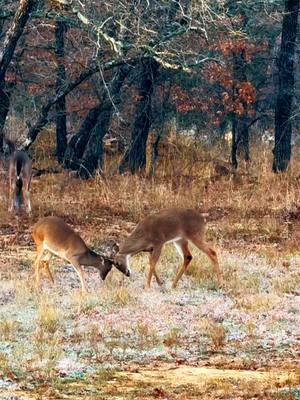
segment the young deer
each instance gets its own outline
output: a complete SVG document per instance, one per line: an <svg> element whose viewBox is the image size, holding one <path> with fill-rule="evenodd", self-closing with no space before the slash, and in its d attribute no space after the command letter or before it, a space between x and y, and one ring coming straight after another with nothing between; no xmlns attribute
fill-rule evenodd
<svg viewBox="0 0 300 400"><path fill-rule="evenodd" d="M30 159L26 152L19 150L15 150L11 155L9 159L9 167L8 171L9 179L9 211L12 211L14 208L18 213L20 209L23 202L23 190L25 199L27 212L31 214L30 190L30 186L32 171L32 164Z"/></svg>
<svg viewBox="0 0 300 400"><path fill-rule="evenodd" d="M55 255L67 261L72 265L79 277L83 292L87 292L87 288L83 278L83 274L81 266L92 266L96 268L100 271L100 275L103 281L115 263L107 257L98 254L88 248L82 238L69 226L59 217L50 216L41 219L34 225L32 235L37 247L37 255L34 262L36 286L39 287L39 270L40 262L43 261L43 265L52 283L54 284L54 280L49 267L49 262L52 256ZM130 271L126 265L115 265L119 270L127 276L130 276ZM45 251L49 251L44 258L43 257Z"/></svg>
<svg viewBox="0 0 300 400"><path fill-rule="evenodd" d="M161 286L162 282L157 273L155 268L162 250L163 244L172 242L183 259L183 265L178 271L171 287L175 288L179 279L187 269L192 257L188 247L188 241L190 241L206 254L211 260L214 273L216 274L218 285L221 286L222 280L216 252L204 242L205 230L205 226L206 222L203 214L191 209L172 208L160 211L158 214L151 215L140 221L131 235L124 240L120 247L119 252L116 257L116 262L129 268L129 257L140 252L150 252L150 267L146 284L146 288L150 287L152 277L153 273L158 284Z"/></svg>

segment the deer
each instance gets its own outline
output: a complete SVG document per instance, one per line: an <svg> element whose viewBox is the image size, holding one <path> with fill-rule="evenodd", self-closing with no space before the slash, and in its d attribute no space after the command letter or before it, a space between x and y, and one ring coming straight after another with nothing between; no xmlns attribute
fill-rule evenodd
<svg viewBox="0 0 300 400"><path fill-rule="evenodd" d="M192 258L188 245L189 241L208 256L211 261L213 271L216 275L218 286L221 287L222 283L222 279L217 256L216 251L206 244L204 240L206 224L205 214L192 209L180 208L170 208L148 216L145 219L141 220L133 231L121 244L115 259L118 264L130 268L129 262L130 257L142 252L150 252L149 262L150 266L145 287L149 289L151 285L152 276L154 275L159 286L163 283L156 271L156 265L159 259L164 243L173 243L183 260L183 265L179 269L172 284L172 288L176 288L178 281L187 270Z"/></svg>
<svg viewBox="0 0 300 400"><path fill-rule="evenodd" d="M9 207L8 209L10 212L14 210L18 213L20 210L25 196L26 209L29 214L31 213L30 188L31 179L32 173L32 163L28 155L25 151L21 150L14 150L9 158L8 174L9 178Z"/></svg>
<svg viewBox="0 0 300 400"><path fill-rule="evenodd" d="M44 268L52 284L54 285L54 279L49 267L50 258L54 255L63 259L70 263L78 275L83 293L87 293L87 287L83 277L83 272L81 266L92 266L99 270L101 279L104 281L114 264L118 270L119 270L128 277L130 276L130 269L125 265L115 264L111 258L98 254L89 248L87 246L83 240L62 218L54 216L49 216L40 219L32 228L32 236L35 243L37 252L34 263L35 279L35 284L38 289L40 285L39 270L41 261Z"/></svg>

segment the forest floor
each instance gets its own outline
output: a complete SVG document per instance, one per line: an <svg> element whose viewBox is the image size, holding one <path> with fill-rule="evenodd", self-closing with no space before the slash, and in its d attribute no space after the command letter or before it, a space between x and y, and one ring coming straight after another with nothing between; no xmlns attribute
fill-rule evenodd
<svg viewBox="0 0 300 400"><path fill-rule="evenodd" d="M182 148L162 161L158 171L168 171L168 175L158 173L155 179L127 176L108 176L105 181L100 176L84 182L65 172L47 174L33 178L32 187L33 216L12 216L7 211L6 190L1 191L0 221L0 399L154 399L300 399L300 254L299 249L300 185L297 173L299 162L295 160L295 169L278 177L268 172L269 160L264 156L248 171L222 176L216 174L212 162L196 164L202 153L195 153L190 165L186 163L190 149ZM147 255L141 254L132 259L132 276L127 278L114 269L103 283L94 268L85 268L84 275L90 290L86 296L81 294L79 281L72 268L56 257L51 263L57 284L53 288L44 276L40 290L34 288L32 267L35 251L31 235L31 226L42 215L59 215L77 230L92 248L99 251L103 242L109 238L120 240L130 232L141 217L151 212L171 205L200 208L209 213L207 239L217 250L224 277L224 287L217 289L208 259L195 248L191 247L194 258L186 276L181 279L176 290L171 290L171 283L180 262L173 245L165 245L158 269L166 284L160 289L154 281L151 290L144 290L148 261ZM38 168L48 167L50 155L40 151L33 160ZM5 175L1 175L1 187L5 188Z"/></svg>

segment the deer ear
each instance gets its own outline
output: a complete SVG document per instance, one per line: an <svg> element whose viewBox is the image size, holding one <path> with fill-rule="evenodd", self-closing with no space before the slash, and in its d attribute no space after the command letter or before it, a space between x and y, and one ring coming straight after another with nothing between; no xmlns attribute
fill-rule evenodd
<svg viewBox="0 0 300 400"><path fill-rule="evenodd" d="M113 266L112 262L110 260L106 260L104 263L104 267L101 271L100 269L100 275L102 280L105 280L106 277L108 273L109 273Z"/></svg>
<svg viewBox="0 0 300 400"><path fill-rule="evenodd" d="M110 257L114 257L119 251L119 244L113 239L109 239L108 241L107 239L106 245L107 253L108 253Z"/></svg>
<svg viewBox="0 0 300 400"><path fill-rule="evenodd" d="M114 255L118 253L119 251L119 244L117 242L113 242L111 250L112 250L112 254L114 254Z"/></svg>

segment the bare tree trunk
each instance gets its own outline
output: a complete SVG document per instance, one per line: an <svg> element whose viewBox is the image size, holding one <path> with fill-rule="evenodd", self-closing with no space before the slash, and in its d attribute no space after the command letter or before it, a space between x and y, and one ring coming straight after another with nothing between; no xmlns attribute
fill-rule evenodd
<svg viewBox="0 0 300 400"><path fill-rule="evenodd" d="M232 124L232 138L231 157L231 162L232 166L236 169L238 165L237 158L238 139L237 130L237 118L235 113L233 113L232 116L231 120Z"/></svg>
<svg viewBox="0 0 300 400"><path fill-rule="evenodd" d="M159 69L158 63L152 59L146 59L141 61L141 78L139 88L139 102L136 108L136 117L131 135L131 142L120 163L118 172L123 173L128 170L133 174L139 172L144 172L146 165L146 146L148 137L152 122L152 108L151 104L154 85ZM170 7L166 9L164 30L165 29L170 32L172 29L172 24L182 6L179 0L170 1ZM153 144L150 169L150 176L154 175L154 169L158 154L158 146L160 138L160 132L157 132L157 134ZM186 1L184 7L187 8L190 6L190 1ZM170 87L167 97L165 96L164 102L166 102L170 94Z"/></svg>
<svg viewBox="0 0 300 400"><path fill-rule="evenodd" d="M56 20L55 33L55 51L57 64L56 81L56 95L60 93L63 89L66 82L66 73L64 63L64 33L66 29L66 26L64 22ZM57 101L56 106L56 154L57 160L61 163L63 160L64 155L67 145L67 138L66 115L66 104L65 95Z"/></svg>
<svg viewBox="0 0 300 400"><path fill-rule="evenodd" d="M0 17L0 40L1 40L3 33L2 34L5 18L6 17Z"/></svg>
<svg viewBox="0 0 300 400"><path fill-rule="evenodd" d="M247 104L243 102L243 109L244 107L243 115L239 116L235 114L234 120L235 130L236 130L235 137L235 142L232 147L232 151L236 153L231 155L232 163L233 167L237 168L238 164L237 157L237 150L241 148L244 160L248 162L250 160L249 139L249 127L247 113ZM244 51L242 51L241 54L235 54L233 57L234 69L234 75L235 83L240 82L247 82L246 65ZM239 96L238 93L234 93L234 97Z"/></svg>
<svg viewBox="0 0 300 400"><path fill-rule="evenodd" d="M79 174L81 178L87 179L93 175L98 168L102 173L103 167L103 138L106 133L111 119L112 113L113 108L111 102L107 102L106 106L102 106L99 114L97 120L96 124L91 132L90 137L86 146L82 160L80 164Z"/></svg>
<svg viewBox="0 0 300 400"><path fill-rule="evenodd" d="M120 102L119 95L123 84L131 68L128 66L124 66L119 68L119 69L113 78L109 86L109 94L105 91L104 102L99 113L96 125L94 127L89 137L88 141L80 166L79 175L83 178L87 178L94 174L98 168L101 172L103 169L103 139L107 132L114 110L114 106Z"/></svg>
<svg viewBox="0 0 300 400"><path fill-rule="evenodd" d="M249 123L248 118L246 114L247 107L248 106L244 105L245 110L245 114L241 117L240 121L240 129L241 147L244 161L249 162L250 160L249 140Z"/></svg>
<svg viewBox="0 0 300 400"><path fill-rule="evenodd" d="M243 116L236 113L232 116L232 133L233 137L232 144L231 160L234 168L237 168L238 164L237 157L237 152L238 148L241 148L245 161L249 161L250 157L249 146L249 127L247 113L247 104L243 102ZM245 56L245 50L241 50L240 52L233 51L233 76L234 80L233 95L233 102L236 98L240 98L238 93L237 84L243 82L247 82L247 76ZM248 21L248 16L240 2L232 1L228 1L226 5L228 8L231 18L231 22L233 26L237 31L241 30L245 31ZM237 20L234 19L238 16Z"/></svg>
<svg viewBox="0 0 300 400"><path fill-rule="evenodd" d="M109 86L109 97L106 91L102 103L90 110L82 124L80 129L69 142L65 155L64 166L74 170L78 170L81 177L87 178L94 174L95 170L98 168L102 169L103 165L103 158L102 141L107 131L114 108L114 104L119 103L119 94L125 79L128 74L130 67L122 65L113 78Z"/></svg>
<svg viewBox="0 0 300 400"><path fill-rule="evenodd" d="M273 172L285 171L289 164L291 156L291 147L292 125L291 121L292 109L292 104L294 93L294 68L295 44L298 24L299 4L299 0L285 0L285 10L283 18L281 44L280 53L278 63L278 88L276 105L275 110L275 145L273 151Z"/></svg>
<svg viewBox="0 0 300 400"><path fill-rule="evenodd" d="M154 83L159 67L158 63L152 59L142 61L141 66L141 78L139 88L139 101L136 110L136 117L131 137L131 142L119 166L119 172L123 173L128 169L132 174L144 171L146 164L146 145L148 136L152 121L151 108L152 92L153 94Z"/></svg>
<svg viewBox="0 0 300 400"><path fill-rule="evenodd" d="M69 143L65 152L64 159L64 167L74 170L78 170L80 167L80 163L90 136L91 132L97 123L98 117L102 107L102 104L99 104L89 111L82 124L79 130L71 139Z"/></svg>
<svg viewBox="0 0 300 400"><path fill-rule="evenodd" d="M7 115L9 111L10 105L10 98L12 90L12 89L13 88L9 89L7 84L6 83L5 88L5 89L0 86L0 153L4 152L3 151L4 137L4 128Z"/></svg>
<svg viewBox="0 0 300 400"><path fill-rule="evenodd" d="M219 136L218 138L224 145L225 141L225 136L227 125L227 120L224 118L221 122L219 126Z"/></svg>
<svg viewBox="0 0 300 400"><path fill-rule="evenodd" d="M0 51L0 82L4 82L6 72L12 58L18 41L23 32L23 31L33 7L34 3L34 0L20 0L19 5L11 25L6 34L2 48Z"/></svg>
<svg viewBox="0 0 300 400"><path fill-rule="evenodd" d="M18 8L14 17L12 21L11 25L6 33L2 48L0 51L0 152L3 152L3 130L5 123L6 117L9 111L10 101L10 92L5 81L6 73L12 59L18 41L23 32L24 28L26 24L34 4L34 0L20 0Z"/></svg>
<svg viewBox="0 0 300 400"><path fill-rule="evenodd" d="M164 134L165 128L169 102L170 98L171 86L170 82L167 87L166 84L162 101L156 104L156 108L155 112L156 116L155 121L158 127L156 131L156 134L153 140L152 144L152 148L150 166L149 175L150 177L154 176L156 163L158 156L158 149L159 143L161 139Z"/></svg>
<svg viewBox="0 0 300 400"><path fill-rule="evenodd" d="M163 128L162 128L157 131L154 139L152 145L151 161L150 166L149 175L150 177L154 176L155 170L155 166L157 161L158 155L158 147L162 134Z"/></svg>

